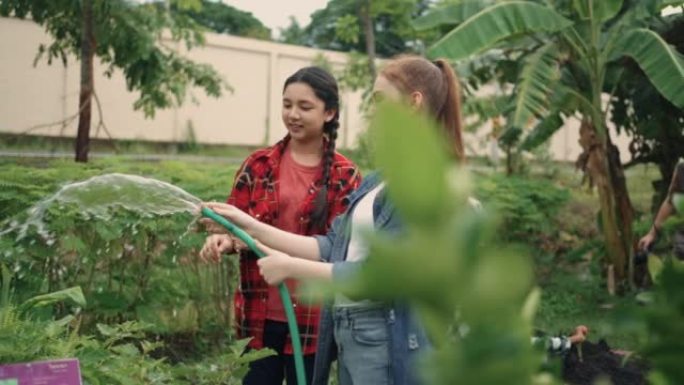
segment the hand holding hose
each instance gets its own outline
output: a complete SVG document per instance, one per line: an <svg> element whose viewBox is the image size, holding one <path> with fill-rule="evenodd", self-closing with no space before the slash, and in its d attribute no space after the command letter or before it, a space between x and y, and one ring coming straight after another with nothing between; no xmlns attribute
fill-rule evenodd
<svg viewBox="0 0 684 385"><path fill-rule="evenodd" d="M257 241L257 247L266 255L257 261L260 273L266 282L270 285L277 285L284 281L285 279L290 278L290 267L294 261L292 257L285 253L269 248Z"/></svg>
<svg viewBox="0 0 684 385"><path fill-rule="evenodd" d="M217 214L225 218L248 233L252 235L254 227L258 224L258 220L234 206L229 204L217 202L205 202L201 205L208 208ZM217 223L213 220L208 218L204 218L199 221L205 226L207 231L216 234L224 234L228 232L226 228Z"/></svg>

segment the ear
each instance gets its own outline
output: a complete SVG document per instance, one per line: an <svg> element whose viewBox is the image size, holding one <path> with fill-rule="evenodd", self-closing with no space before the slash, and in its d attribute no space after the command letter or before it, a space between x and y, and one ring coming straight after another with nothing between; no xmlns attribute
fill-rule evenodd
<svg viewBox="0 0 684 385"><path fill-rule="evenodd" d="M337 110L335 109L328 109L330 110L326 110L324 114L324 119L326 123L332 121L334 118L337 112Z"/></svg>
<svg viewBox="0 0 684 385"><path fill-rule="evenodd" d="M424 102L424 95L419 91L415 91L411 93L410 98L411 105L416 109L421 109Z"/></svg>

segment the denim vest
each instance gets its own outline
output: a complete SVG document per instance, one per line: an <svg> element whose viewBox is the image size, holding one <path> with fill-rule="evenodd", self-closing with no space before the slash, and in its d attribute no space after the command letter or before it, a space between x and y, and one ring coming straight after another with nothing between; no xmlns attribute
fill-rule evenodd
<svg viewBox="0 0 684 385"><path fill-rule="evenodd" d="M417 372L416 357L430 347L424 330L411 310L405 305L395 301L386 305L388 325L391 373L390 381L392 385L419 385ZM350 195L350 203L346 212L335 219L329 232L325 235L315 237L318 243L322 259L333 264L332 274L334 280L344 280L354 274L362 265L364 261L352 262L345 261L351 234L350 229L352 217L350 214L359 201L382 182L378 172L363 178L362 183L356 191ZM333 335L334 327L330 306L322 308L314 373L312 385L327 385L331 364L338 354ZM375 231L398 235L403 229L394 206L388 201L384 188L373 201L373 217Z"/></svg>

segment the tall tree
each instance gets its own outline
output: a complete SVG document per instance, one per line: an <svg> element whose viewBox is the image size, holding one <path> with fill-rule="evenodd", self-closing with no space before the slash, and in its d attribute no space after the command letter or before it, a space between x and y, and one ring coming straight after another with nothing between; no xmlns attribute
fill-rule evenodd
<svg viewBox="0 0 684 385"><path fill-rule="evenodd" d="M36 60L47 53L48 63L59 57L66 66L68 54L73 54L81 60L81 84L79 96L79 118L77 138L75 144L75 158L77 162L87 162L88 158L91 123L92 100L95 91L93 78L94 58L98 57L107 67L104 73L109 76L117 69L123 72L129 90L139 91L139 97L134 103L134 109L142 109L146 116L151 117L157 108L165 108L182 103L190 86L202 88L209 96L218 97L227 85L210 65L197 64L179 54L172 46L183 41L188 49L204 43L203 36L199 27L192 19L180 12L170 12L170 8L199 10L200 0L175 0L141 3L124 0L67 0L63 1L41 0L0 0L0 15L23 18L28 17L45 28L54 40L49 46L40 45ZM170 39L173 44L166 43L164 39Z"/></svg>
<svg viewBox="0 0 684 385"><path fill-rule="evenodd" d="M290 24L285 28L280 28L280 35L278 40L283 43L289 44L306 46L310 45L308 35L303 27L302 27L294 16L289 16Z"/></svg>
<svg viewBox="0 0 684 385"><path fill-rule="evenodd" d="M510 103L505 113L509 130L525 137L521 141L544 142L555 132L569 116L577 114L581 117L580 142L584 151L579 162L598 189L600 201L600 221L607 251L606 270L613 273L617 282L625 284L630 276L633 242L632 225L633 213L617 148L612 142L607 125L607 103L620 81L612 82L621 66L614 64L633 59L660 95L678 108L684 108L684 58L648 25L661 17L661 9L667 5L682 5L684 1L662 0L566 0L540 1L481 2L469 1L454 5L450 12L435 12L421 19L421 23L435 25L456 21L457 26L430 48L430 55L462 60L492 49L500 49L512 41L524 47L517 58L520 64Z"/></svg>
<svg viewBox="0 0 684 385"><path fill-rule="evenodd" d="M271 36L271 31L261 21L254 17L252 13L243 11L220 1L212 0L201 0L201 7L187 7L174 10L188 16L200 25L218 33L222 33L265 40L270 40Z"/></svg>
<svg viewBox="0 0 684 385"><path fill-rule="evenodd" d="M388 57L407 52L420 52L423 41L437 36L433 31L417 32L410 23L412 19L421 15L427 8L428 0L330 0L325 8L314 12L311 16L311 23L305 28L311 39L311 45L315 47L343 51L354 51L368 53L372 50L380 57Z"/></svg>

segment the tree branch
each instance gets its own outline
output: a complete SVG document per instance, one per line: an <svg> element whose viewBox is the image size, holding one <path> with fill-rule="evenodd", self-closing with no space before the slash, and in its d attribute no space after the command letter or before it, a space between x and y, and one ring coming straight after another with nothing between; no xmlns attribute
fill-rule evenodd
<svg viewBox="0 0 684 385"><path fill-rule="evenodd" d="M85 108L88 104L84 104L76 113L58 121L49 123L35 125L30 127L22 132L19 133L19 135L27 135L32 132L40 129L60 125L67 125L74 121L80 114Z"/></svg>
<svg viewBox="0 0 684 385"><path fill-rule="evenodd" d="M99 136L100 129L102 128L109 139L114 149L115 153L119 153L118 147L107 127L104 122L102 106L97 93L94 88L92 93L95 100L98 111L98 115L99 119L96 129L95 137Z"/></svg>

